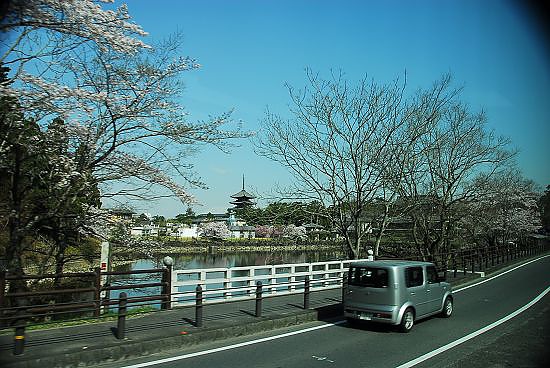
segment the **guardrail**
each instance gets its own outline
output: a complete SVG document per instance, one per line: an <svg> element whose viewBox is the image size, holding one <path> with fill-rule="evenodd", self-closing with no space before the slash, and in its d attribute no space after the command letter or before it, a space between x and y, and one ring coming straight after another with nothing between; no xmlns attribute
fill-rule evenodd
<svg viewBox="0 0 550 368"><path fill-rule="evenodd" d="M288 264L257 266L179 270L173 270L171 283L172 287L171 302L174 307L190 305L196 301L192 294L196 291L197 286L201 286L203 295L205 299L205 304L229 300L240 300L254 298L253 288L255 288L258 282L262 282L263 294L268 296L279 295L285 295L302 292L304 282L308 276L312 283L312 288L316 290L326 290L340 287L340 281L348 267L351 260L308 263ZM367 261L362 259L357 261Z"/></svg>

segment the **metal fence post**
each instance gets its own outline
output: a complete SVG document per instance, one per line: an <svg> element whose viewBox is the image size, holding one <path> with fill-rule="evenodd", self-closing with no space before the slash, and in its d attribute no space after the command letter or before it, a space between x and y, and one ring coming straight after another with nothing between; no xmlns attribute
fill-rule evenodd
<svg viewBox="0 0 550 368"><path fill-rule="evenodd" d="M457 263L456 256L456 251L451 253L453 265L454 277L455 279L457 276Z"/></svg>
<svg viewBox="0 0 550 368"><path fill-rule="evenodd" d="M305 277L304 292L304 309L309 309L310 305L310 279L309 275Z"/></svg>
<svg viewBox="0 0 550 368"><path fill-rule="evenodd" d="M4 307L6 305L5 300L6 277L6 273L8 273L4 270L0 270L0 309ZM7 326L7 321L3 320L4 312L0 311L0 328L6 326Z"/></svg>
<svg viewBox="0 0 550 368"><path fill-rule="evenodd" d="M119 339L124 339L125 337L125 323L127 311L127 295L125 292L121 292L119 295L118 310L117 329L116 338Z"/></svg>
<svg viewBox="0 0 550 368"><path fill-rule="evenodd" d="M162 275L162 288L161 292L164 298L164 299L161 305L161 309L166 310L172 309L171 308L171 283L172 265L167 265L164 269Z"/></svg>
<svg viewBox="0 0 550 368"><path fill-rule="evenodd" d="M256 288L255 309L255 316L257 317L261 317L262 311L262 282L258 280Z"/></svg>
<svg viewBox="0 0 550 368"><path fill-rule="evenodd" d="M201 286L197 284L196 291L196 296L195 317L195 326L198 327L202 327L203 323L203 291Z"/></svg>

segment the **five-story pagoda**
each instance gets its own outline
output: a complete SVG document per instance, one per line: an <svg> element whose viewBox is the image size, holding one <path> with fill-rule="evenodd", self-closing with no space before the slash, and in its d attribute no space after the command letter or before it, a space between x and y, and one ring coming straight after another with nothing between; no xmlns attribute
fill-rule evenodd
<svg viewBox="0 0 550 368"><path fill-rule="evenodd" d="M230 196L235 200L230 202L230 204L235 205L234 209L239 209L254 205L253 199L255 199L255 197L251 194L246 191L245 192L245 187L244 174L243 177L242 190L239 192Z"/></svg>

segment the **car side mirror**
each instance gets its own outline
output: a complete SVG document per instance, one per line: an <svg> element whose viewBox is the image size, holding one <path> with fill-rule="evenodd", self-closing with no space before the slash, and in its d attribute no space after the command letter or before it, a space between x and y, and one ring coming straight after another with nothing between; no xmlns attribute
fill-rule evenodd
<svg viewBox="0 0 550 368"><path fill-rule="evenodd" d="M440 282L445 282L446 280L446 276L445 272L438 272L437 277L437 281Z"/></svg>

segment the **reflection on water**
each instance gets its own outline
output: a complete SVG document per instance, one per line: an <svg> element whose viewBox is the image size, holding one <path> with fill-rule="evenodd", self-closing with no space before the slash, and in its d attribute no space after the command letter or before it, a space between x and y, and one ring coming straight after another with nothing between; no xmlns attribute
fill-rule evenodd
<svg viewBox="0 0 550 368"><path fill-rule="evenodd" d="M298 251L294 252L259 252L225 253L221 252L215 253L207 253L191 255L171 255L174 260L174 269L224 268L246 266L262 265L296 263L309 263L344 259L344 253L336 251ZM144 259L135 261L131 265L132 270L155 268L163 267L161 256L156 259Z"/></svg>

